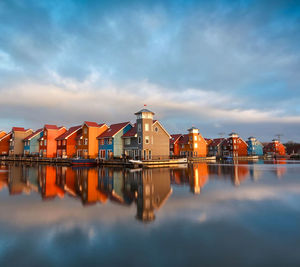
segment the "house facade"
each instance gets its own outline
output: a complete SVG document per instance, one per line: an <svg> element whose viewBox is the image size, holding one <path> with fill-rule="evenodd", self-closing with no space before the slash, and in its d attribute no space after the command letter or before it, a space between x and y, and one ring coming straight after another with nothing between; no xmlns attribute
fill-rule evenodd
<svg viewBox="0 0 300 267"><path fill-rule="evenodd" d="M247 141L248 147L248 155L251 156L263 156L263 147L262 143L258 141L255 137L249 137Z"/></svg>
<svg viewBox="0 0 300 267"><path fill-rule="evenodd" d="M172 136L171 134L170 145L170 156L179 156L180 154L180 148L179 141L182 136L182 134L173 134Z"/></svg>
<svg viewBox="0 0 300 267"><path fill-rule="evenodd" d="M206 157L207 155L207 143L206 141L199 132L199 129L193 127L189 129L188 130L188 134L183 135L178 139L179 151L180 155L188 157Z"/></svg>
<svg viewBox="0 0 300 267"><path fill-rule="evenodd" d="M23 155L24 151L24 143L23 141L25 138L33 133L33 130L31 129L25 129L22 127L13 127L11 133L12 133L10 141L9 155Z"/></svg>
<svg viewBox="0 0 300 267"><path fill-rule="evenodd" d="M237 133L231 133L227 139L222 142L222 156L236 157L247 156L248 154L248 146L246 142L241 138L239 137Z"/></svg>
<svg viewBox="0 0 300 267"><path fill-rule="evenodd" d="M97 158L99 149L98 148L98 142L97 137L107 130L109 128L108 127L105 123L101 124L94 122L85 121L82 126L82 133L76 138L77 142L76 147L76 151L77 157L84 158Z"/></svg>
<svg viewBox="0 0 300 267"><path fill-rule="evenodd" d="M170 141L171 136L169 134L160 123L159 121L153 119L154 113L147 109L143 109L138 112L134 114L137 116L136 125L123 136L124 142L124 154L131 157L148 160L149 159L160 159L169 157L170 149Z"/></svg>
<svg viewBox="0 0 300 267"><path fill-rule="evenodd" d="M122 122L124 123L113 124L103 133L97 137L98 141L99 151L99 158L104 159L108 159L114 157L121 157L124 153L124 139L122 139L122 136L127 133L127 132L133 128L130 122Z"/></svg>
<svg viewBox="0 0 300 267"><path fill-rule="evenodd" d="M273 139L272 142L267 144L264 148L264 153L270 155L275 156L280 155L278 156L282 156L286 155L286 151L285 147L279 140L275 139Z"/></svg>
<svg viewBox="0 0 300 267"><path fill-rule="evenodd" d="M82 126L80 125L72 127L61 135L59 136L55 139L57 143L57 157L60 158L72 158L76 156L76 143L77 137L79 137L82 133Z"/></svg>
<svg viewBox="0 0 300 267"><path fill-rule="evenodd" d="M39 155L39 140L43 135L43 128L42 128L40 129L39 129L30 135L28 136L23 140L24 144L24 150L23 154L26 155Z"/></svg>
<svg viewBox="0 0 300 267"><path fill-rule="evenodd" d="M208 146L208 156L214 156L218 157L222 155L222 142L226 139L224 138L215 138L217 139L212 139Z"/></svg>
<svg viewBox="0 0 300 267"><path fill-rule="evenodd" d="M43 135L39 140L39 154L41 157L54 158L57 156L57 147L56 138L61 135L67 131L65 127L61 126L62 127L58 127L55 125L48 125L48 124L44 126L43 131Z"/></svg>
<svg viewBox="0 0 300 267"><path fill-rule="evenodd" d="M2 136L1 134L0 141L0 156L7 156L9 153L10 142L11 136L11 132L6 134L5 132L2 131ZM5 133L4 136L3 133L4 133Z"/></svg>

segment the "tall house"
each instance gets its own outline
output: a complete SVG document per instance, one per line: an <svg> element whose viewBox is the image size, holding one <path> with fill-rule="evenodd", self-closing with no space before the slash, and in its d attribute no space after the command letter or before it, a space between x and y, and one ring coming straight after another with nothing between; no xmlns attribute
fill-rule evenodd
<svg viewBox="0 0 300 267"><path fill-rule="evenodd" d="M24 144L24 155L39 155L39 140L43 135L43 128L42 128L40 129L39 129L30 135L28 136L23 140Z"/></svg>
<svg viewBox="0 0 300 267"><path fill-rule="evenodd" d="M227 139L222 142L222 155L225 156L235 157L246 156L248 155L248 145L242 138L241 139L237 133L231 133Z"/></svg>
<svg viewBox="0 0 300 267"><path fill-rule="evenodd" d="M275 139L273 139L271 143L267 144L264 148L264 153L269 155L278 156L278 155L282 156L286 155L286 151L285 147L279 140Z"/></svg>
<svg viewBox="0 0 300 267"><path fill-rule="evenodd" d="M98 142L97 137L107 130L109 128L108 127L105 123L101 124L94 122L85 121L82 126L82 134L79 136L77 138L76 152L78 157L85 158L97 158L98 156Z"/></svg>
<svg viewBox="0 0 300 267"><path fill-rule="evenodd" d="M124 141L124 146L125 154L130 156L134 155L135 158L146 159L144 160L153 159L165 158L169 157L170 149L170 141L171 136L169 134L160 123L159 121L153 119L154 113L147 109L143 109L138 112L134 113L137 117L136 122L136 127L133 128L127 133L123 135Z"/></svg>
<svg viewBox="0 0 300 267"><path fill-rule="evenodd" d="M10 142L11 136L11 132L10 132L6 134L6 133L2 131L0 137L1 135L0 140L0 156L4 156L8 155L9 151Z"/></svg>
<svg viewBox="0 0 300 267"><path fill-rule="evenodd" d="M57 155L57 145L56 138L61 135L67 131L65 127L61 126L62 127L58 127L55 125L50 125L46 124L43 129L43 135L39 140L39 152L40 156L50 158L55 158Z"/></svg>
<svg viewBox="0 0 300 267"><path fill-rule="evenodd" d="M24 151L24 143L23 141L25 138L33 133L33 130L31 129L25 129L22 127L13 127L11 132L12 132L11 138L10 141L9 155L23 155Z"/></svg>
<svg viewBox="0 0 300 267"><path fill-rule="evenodd" d="M258 141L255 137L249 137L247 142L248 146L248 155L255 156L262 156L263 154L263 147L262 143Z"/></svg>

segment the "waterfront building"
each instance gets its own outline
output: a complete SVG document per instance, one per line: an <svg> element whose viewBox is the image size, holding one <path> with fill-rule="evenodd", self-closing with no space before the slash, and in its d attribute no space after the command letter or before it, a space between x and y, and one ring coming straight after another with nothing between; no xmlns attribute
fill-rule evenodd
<svg viewBox="0 0 300 267"><path fill-rule="evenodd" d="M126 133L133 128L130 122L124 122L122 123L112 124L107 130L97 137L98 141L99 151L99 158L103 159L107 159L115 157L121 157L124 153L124 141L122 137Z"/></svg>
<svg viewBox="0 0 300 267"><path fill-rule="evenodd" d="M56 138L61 135L67 131L65 127L61 126L59 127L55 125L50 125L46 124L43 129L43 135L39 140L39 154L41 157L54 158L57 156L57 147Z"/></svg>
<svg viewBox="0 0 300 267"><path fill-rule="evenodd" d="M240 137L239 137L237 133L231 133L227 139L222 142L222 156L239 157L248 155L248 146L246 142Z"/></svg>
<svg viewBox="0 0 300 267"><path fill-rule="evenodd" d="M188 129L188 134L182 135L179 139L178 143L179 147L179 151L180 155L188 157L206 157L207 155L207 143L206 141L199 132L199 129L198 129L194 127Z"/></svg>
<svg viewBox="0 0 300 267"><path fill-rule="evenodd" d="M79 135L77 137L76 151L77 157L84 158L97 158L98 156L99 149L98 148L98 142L97 137L107 130L108 126L104 123L100 124L93 122L85 121L82 126L82 133Z"/></svg>
<svg viewBox="0 0 300 267"><path fill-rule="evenodd" d="M12 133L10 132L6 134L5 134L0 137L0 156L7 156L9 153L10 141ZM2 133L4 133L3 131Z"/></svg>
<svg viewBox="0 0 300 267"><path fill-rule="evenodd" d="M135 113L136 117L136 125L130 130L121 137L124 139L124 154L133 158L146 159L158 159L169 158L170 150L170 145L169 141L171 137L158 120L153 120L154 113L147 109L143 109Z"/></svg>
<svg viewBox="0 0 300 267"><path fill-rule="evenodd" d="M263 147L262 143L258 141L255 137L249 137L247 142L248 146L248 155L251 156L262 156L263 154Z"/></svg>
<svg viewBox="0 0 300 267"><path fill-rule="evenodd" d="M215 138L217 139L212 139L210 143L208 145L208 156L216 156L218 157L222 155L222 142L227 139L223 138Z"/></svg>
<svg viewBox="0 0 300 267"><path fill-rule="evenodd" d="M39 140L43 135L43 128L39 129L28 136L23 140L24 144L24 150L23 154L26 155L39 155Z"/></svg>
<svg viewBox="0 0 300 267"><path fill-rule="evenodd" d="M72 158L76 156L76 145L77 137L81 135L82 133L82 126L80 125L72 127L68 130L59 136L55 139L57 143L57 157L60 158Z"/></svg>
<svg viewBox="0 0 300 267"><path fill-rule="evenodd" d="M173 156L179 156L180 154L180 147L179 142L180 138L184 135L180 134L173 134L172 136L171 134L170 145L170 155Z"/></svg>
<svg viewBox="0 0 300 267"><path fill-rule="evenodd" d="M10 142L9 155L23 155L24 151L24 143L23 141L25 138L33 133L33 130L31 129L25 129L22 127L13 127L11 133L12 133L11 136Z"/></svg>
<svg viewBox="0 0 300 267"><path fill-rule="evenodd" d="M272 142L267 144L264 148L264 153L268 155L277 156L279 155L282 156L286 155L286 151L285 147L279 140L275 139L273 139Z"/></svg>

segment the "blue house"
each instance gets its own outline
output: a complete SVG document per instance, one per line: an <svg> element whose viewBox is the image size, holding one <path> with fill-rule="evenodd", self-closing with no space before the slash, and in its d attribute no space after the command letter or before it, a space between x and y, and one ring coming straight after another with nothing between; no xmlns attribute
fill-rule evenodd
<svg viewBox="0 0 300 267"><path fill-rule="evenodd" d="M124 152L124 141L122 138L123 135L129 131L132 127L132 125L128 122L122 122L124 123L113 124L104 132L99 136L97 137L99 146L99 158L102 159L108 159L114 157L121 157Z"/></svg>
<svg viewBox="0 0 300 267"><path fill-rule="evenodd" d="M258 156L262 156L263 154L263 145L254 137L249 137L247 142L248 146L248 155L251 156L251 155Z"/></svg>
<svg viewBox="0 0 300 267"><path fill-rule="evenodd" d="M39 140L43 135L43 128L39 129L27 137L23 140L24 142L24 155L39 155Z"/></svg>

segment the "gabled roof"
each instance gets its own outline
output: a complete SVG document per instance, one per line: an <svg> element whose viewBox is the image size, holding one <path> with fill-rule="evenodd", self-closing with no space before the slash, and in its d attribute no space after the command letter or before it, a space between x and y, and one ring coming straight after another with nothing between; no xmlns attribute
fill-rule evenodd
<svg viewBox="0 0 300 267"><path fill-rule="evenodd" d="M212 142L208 145L211 146L218 146L226 139L224 138L215 138L217 139L212 139Z"/></svg>
<svg viewBox="0 0 300 267"><path fill-rule="evenodd" d="M6 138L10 136L11 136L12 132L10 132L0 138L0 142L1 141Z"/></svg>
<svg viewBox="0 0 300 267"><path fill-rule="evenodd" d="M83 124L87 125L89 127L101 127L106 123L99 124L95 122L86 121L85 120Z"/></svg>
<svg viewBox="0 0 300 267"><path fill-rule="evenodd" d="M43 131L43 128L41 128L37 130L25 138L23 141L32 140L30 139L34 137Z"/></svg>
<svg viewBox="0 0 300 267"><path fill-rule="evenodd" d="M57 130L60 128L55 125L45 124L44 127L45 129L50 130Z"/></svg>
<svg viewBox="0 0 300 267"><path fill-rule="evenodd" d="M12 131L22 131L22 132L26 131L25 128L21 127L14 127L13 126Z"/></svg>
<svg viewBox="0 0 300 267"><path fill-rule="evenodd" d="M154 120L153 123L153 125L157 123L160 125L160 126L165 132L169 137L170 139L171 137L171 136L165 129L162 125L158 120Z"/></svg>
<svg viewBox="0 0 300 267"><path fill-rule="evenodd" d="M110 125L110 126L107 130L97 137L97 139L100 139L114 137L114 135L115 135L125 127L131 123L129 122L122 122L124 123L119 123Z"/></svg>
<svg viewBox="0 0 300 267"><path fill-rule="evenodd" d="M189 135L187 134L185 134L181 136L178 142L178 144L187 144L189 140Z"/></svg>
<svg viewBox="0 0 300 267"><path fill-rule="evenodd" d="M64 140L68 138L70 136L76 132L81 129L82 126L80 125L78 126L74 126L70 128L64 133L56 138L55 140Z"/></svg>
<svg viewBox="0 0 300 267"><path fill-rule="evenodd" d="M135 137L135 136L137 133L137 127L135 123L134 125L129 131L125 133L122 137Z"/></svg>
<svg viewBox="0 0 300 267"><path fill-rule="evenodd" d="M178 139L183 135L181 134L173 134L172 136L171 134L170 144L174 144L177 140L178 142Z"/></svg>

